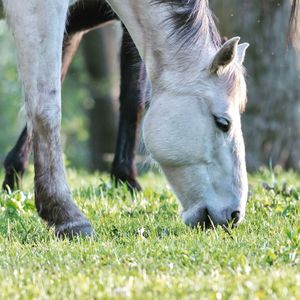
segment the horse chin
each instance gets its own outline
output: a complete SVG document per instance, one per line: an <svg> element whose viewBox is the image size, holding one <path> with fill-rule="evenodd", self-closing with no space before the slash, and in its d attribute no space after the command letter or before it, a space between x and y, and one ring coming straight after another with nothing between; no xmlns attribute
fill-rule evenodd
<svg viewBox="0 0 300 300"><path fill-rule="evenodd" d="M207 209L203 206L201 205L197 205L197 207L193 207L187 210L184 210L181 215L183 222L187 225L193 228L197 227L201 227L203 229L207 229L212 227L212 223Z"/></svg>

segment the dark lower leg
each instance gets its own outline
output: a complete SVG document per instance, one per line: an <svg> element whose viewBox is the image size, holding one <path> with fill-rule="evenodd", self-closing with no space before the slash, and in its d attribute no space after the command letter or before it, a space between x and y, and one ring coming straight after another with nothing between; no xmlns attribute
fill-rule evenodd
<svg viewBox="0 0 300 300"><path fill-rule="evenodd" d="M145 73L140 70L144 70L144 66L136 49L128 33L124 30L121 53L121 82L120 105L120 114L119 127L116 150L111 173L116 183L123 182L133 189L141 190L141 186L136 179L137 174L135 162L135 153L140 121L144 108L144 103L143 94L145 78L141 78L140 77L141 73L145 77Z"/></svg>
<svg viewBox="0 0 300 300"><path fill-rule="evenodd" d="M3 185L3 189L8 190L8 189L13 190L19 187L20 181L28 165L28 162L31 151L31 146L32 140L31 135L28 131L27 126L25 126L16 144L12 149L7 155L4 162L5 174Z"/></svg>
<svg viewBox="0 0 300 300"><path fill-rule="evenodd" d="M57 128L51 135L41 136L41 132L33 132L33 139L34 160L35 172L35 202L37 210L41 218L45 220L49 227L54 225L57 236L66 236L71 238L75 235L91 235L92 231L90 223L80 211L73 201L70 191L67 184L65 172L61 155L60 146L59 131Z"/></svg>

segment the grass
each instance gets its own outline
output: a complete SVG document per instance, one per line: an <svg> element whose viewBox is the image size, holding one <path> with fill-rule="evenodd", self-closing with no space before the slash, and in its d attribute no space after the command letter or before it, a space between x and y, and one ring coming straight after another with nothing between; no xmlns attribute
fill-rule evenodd
<svg viewBox="0 0 300 300"><path fill-rule="evenodd" d="M32 173L26 179L22 190L9 195L0 192L0 299L210 299L300 299L300 255L299 251L300 233L300 175L291 172L285 173L277 170L270 172L265 170L250 177L251 194L247 208L246 220L229 234L218 228L215 232L209 231L193 230L182 224L179 215L179 206L161 175L146 174L141 180L144 188L144 192L132 197L125 187L117 189L111 187L108 176L93 175L69 170L69 178L75 200L92 222L96 232L94 240L61 241L54 237L53 230L48 231L37 215L34 207L31 182Z"/></svg>

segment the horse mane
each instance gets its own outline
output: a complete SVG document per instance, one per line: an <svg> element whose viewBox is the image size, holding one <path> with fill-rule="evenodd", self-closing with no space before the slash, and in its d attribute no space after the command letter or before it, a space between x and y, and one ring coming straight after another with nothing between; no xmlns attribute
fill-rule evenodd
<svg viewBox="0 0 300 300"><path fill-rule="evenodd" d="M171 23L173 27L173 31L171 36L177 36L183 47L188 44L196 44L201 39L202 47L205 47L208 42L211 42L217 49L221 44L221 38L217 28L214 21L214 17L210 9L208 4L208 0L152 0L153 4L167 5L171 10L171 15L166 21Z"/></svg>
<svg viewBox="0 0 300 300"><path fill-rule="evenodd" d="M297 23L299 7L299 0L293 0L289 21L288 32L288 40L289 42L292 40L293 36L295 33L297 29Z"/></svg>
<svg viewBox="0 0 300 300"><path fill-rule="evenodd" d="M208 4L208 0L152 0L153 4L168 5L172 15L165 21L170 23L173 28L171 35L176 37L183 48L190 44L194 45L201 42L201 48L205 48L208 43L213 45L216 49L220 48L222 44L222 40L214 21L214 16L211 11ZM245 72L244 67L234 62L229 66L227 67L222 75L223 79L226 83L228 88L228 94L233 94L237 91L243 90L245 94L238 98L240 111L243 112L247 101L246 92L246 88L244 78Z"/></svg>

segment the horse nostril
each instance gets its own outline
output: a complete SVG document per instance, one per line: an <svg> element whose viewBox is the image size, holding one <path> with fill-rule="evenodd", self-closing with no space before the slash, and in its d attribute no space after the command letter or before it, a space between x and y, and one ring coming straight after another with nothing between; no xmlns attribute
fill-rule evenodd
<svg viewBox="0 0 300 300"><path fill-rule="evenodd" d="M232 220L234 223L234 224L238 223L238 222L240 219L240 211L236 211L232 212L231 216Z"/></svg>

